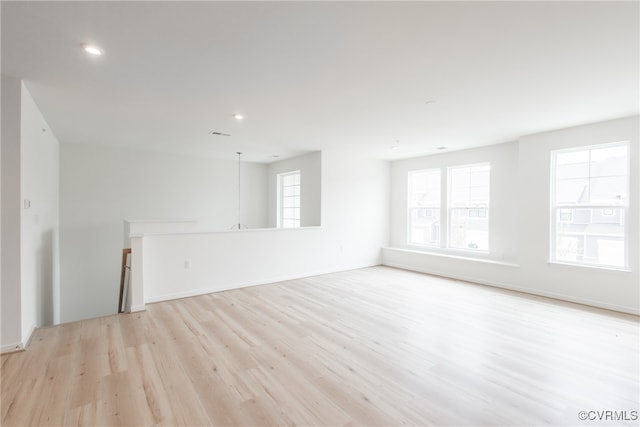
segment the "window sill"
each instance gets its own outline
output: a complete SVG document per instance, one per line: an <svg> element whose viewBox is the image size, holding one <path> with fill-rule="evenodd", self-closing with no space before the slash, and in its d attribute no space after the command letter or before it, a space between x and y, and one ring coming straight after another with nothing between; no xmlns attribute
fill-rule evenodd
<svg viewBox="0 0 640 427"><path fill-rule="evenodd" d="M392 251L405 253L418 254L439 257L450 259L469 261L489 264L519 268L520 264L513 262L477 257L467 255L467 252L463 253L458 252L454 253L440 252L439 251L410 249L393 247L384 247L381 249ZM486 253L479 253L479 255L489 255Z"/></svg>
<svg viewBox="0 0 640 427"><path fill-rule="evenodd" d="M548 260L547 262L549 265L561 267L577 268L581 269L584 268L598 270L608 271L612 271L626 273L630 273L633 271L627 268L621 267L617 267L601 266L585 264L577 263L573 263L566 261L558 261Z"/></svg>

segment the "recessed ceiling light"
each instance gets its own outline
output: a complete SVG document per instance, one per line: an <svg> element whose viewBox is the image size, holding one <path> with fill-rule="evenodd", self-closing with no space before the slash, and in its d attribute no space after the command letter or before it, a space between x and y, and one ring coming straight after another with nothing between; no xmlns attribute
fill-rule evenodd
<svg viewBox="0 0 640 427"><path fill-rule="evenodd" d="M399 148L399 146L395 145L393 146L391 146L391 150L398 150Z"/></svg>
<svg viewBox="0 0 640 427"><path fill-rule="evenodd" d="M103 50L98 47L94 45L87 44L83 44L82 46L85 51L86 52L92 55L98 56L103 54Z"/></svg>
<svg viewBox="0 0 640 427"><path fill-rule="evenodd" d="M429 100L425 101L425 104L432 104L436 102L435 100Z"/></svg>
<svg viewBox="0 0 640 427"><path fill-rule="evenodd" d="M237 113L232 116L237 120L243 120L244 118L245 117L241 114Z"/></svg>
<svg viewBox="0 0 640 427"><path fill-rule="evenodd" d="M435 148L438 150L445 150L448 148L445 146L439 146Z"/></svg>
<svg viewBox="0 0 640 427"><path fill-rule="evenodd" d="M279 155L272 155L272 158L278 158L281 156Z"/></svg>

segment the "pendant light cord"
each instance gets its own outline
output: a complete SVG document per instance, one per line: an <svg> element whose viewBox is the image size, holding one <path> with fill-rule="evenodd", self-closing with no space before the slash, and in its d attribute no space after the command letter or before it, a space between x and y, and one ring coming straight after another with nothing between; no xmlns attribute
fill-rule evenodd
<svg viewBox="0 0 640 427"><path fill-rule="evenodd" d="M242 152L237 152L238 156L238 224L237 222L238 229L241 229L241 158Z"/></svg>

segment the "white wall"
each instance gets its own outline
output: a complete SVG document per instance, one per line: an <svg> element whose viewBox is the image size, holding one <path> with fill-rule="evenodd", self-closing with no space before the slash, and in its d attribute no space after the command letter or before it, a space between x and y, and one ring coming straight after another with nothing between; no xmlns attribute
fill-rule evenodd
<svg viewBox="0 0 640 427"><path fill-rule="evenodd" d="M237 162L233 161L111 147L100 147L78 144L61 144L61 191L60 196L62 300L62 322L115 313L117 309L121 256L123 245L123 219L142 220L185 218L197 220L201 230L226 230L237 223ZM250 227L265 227L267 222L266 201L267 165L242 163L242 223Z"/></svg>
<svg viewBox="0 0 640 427"><path fill-rule="evenodd" d="M27 342L34 328L53 323L56 310L56 292L59 287L58 254L58 163L59 145L27 89L20 80L2 75L2 286L2 330L0 351L8 351L23 347ZM31 203L28 209L24 204L25 199Z"/></svg>
<svg viewBox="0 0 640 427"><path fill-rule="evenodd" d="M317 226L321 224L321 173L322 155L320 151L311 153L280 161L269 164L268 171L268 227L277 227L277 174L300 170L301 176L301 209L300 218L302 227L309 226Z"/></svg>
<svg viewBox="0 0 640 427"><path fill-rule="evenodd" d="M640 265L639 209L640 187L638 172L640 168L638 141L639 120L638 116L521 137L518 142L415 159L392 162L392 206L391 247L383 250L383 262L388 265L503 287L636 314L640 311L639 273ZM631 191L629 215L630 272L625 272L548 263L549 247L550 154L553 150L618 141L631 141ZM406 171L440 165L474 163L472 162L491 161L491 213L490 234L491 254L485 259L470 259L460 252L457 259L439 254L411 251L412 247L406 244L407 192Z"/></svg>
<svg viewBox="0 0 640 427"><path fill-rule="evenodd" d="M1 171L2 175L1 186L2 231L1 240L2 251L1 288L1 351L7 351L13 348L18 348L22 345L20 267L21 244L20 239L21 204L20 187L20 124L21 84L20 80L2 75L1 85L1 142L2 160Z"/></svg>
<svg viewBox="0 0 640 427"><path fill-rule="evenodd" d="M406 240L408 223L407 218L408 172L414 170L439 168L443 171L442 180L446 184L447 176L447 168L453 166L487 162L491 164L490 181L490 227L489 231L490 253L484 258L513 262L518 258L518 205L514 201L514 195L518 195L518 173L517 169L518 151L518 144L514 142L484 147L392 162L391 168L392 191L391 214L391 246L410 249L419 249L419 247L408 244ZM466 252L455 252L464 256Z"/></svg>
<svg viewBox="0 0 640 427"><path fill-rule="evenodd" d="M526 196L520 202L520 215L523 225L521 229L521 263L522 271L521 286L538 290L544 293L553 293L566 296L586 303L638 313L640 309L640 235L639 226L640 164L639 139L640 119L636 117L628 118L527 136L520 138L520 183ZM573 267L548 263L549 242L550 152L554 150L619 141L630 141L631 155L630 179L629 236L630 272L616 272L599 269Z"/></svg>
<svg viewBox="0 0 640 427"><path fill-rule="evenodd" d="M21 124L21 192L23 200L28 200L29 206L22 206L21 234L22 332L22 337L29 337L35 327L53 324L59 317L59 208L58 204L59 192L59 143L24 85L22 89Z"/></svg>
<svg viewBox="0 0 640 427"><path fill-rule="evenodd" d="M279 230L250 230L237 232L155 235L144 236L141 240L141 257L138 268L142 273L144 301L149 302L226 289L379 264L381 247L388 241L388 217L389 163L383 161L363 158L332 150L323 152L321 181L323 222L321 227ZM184 268L184 260L191 260L191 269Z"/></svg>

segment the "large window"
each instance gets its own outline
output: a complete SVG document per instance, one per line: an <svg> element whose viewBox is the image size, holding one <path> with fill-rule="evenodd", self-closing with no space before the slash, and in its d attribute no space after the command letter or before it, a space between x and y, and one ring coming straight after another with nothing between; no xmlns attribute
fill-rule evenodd
<svg viewBox="0 0 640 427"><path fill-rule="evenodd" d="M487 162L482 164L465 165L448 168L447 181L442 186L441 169L409 171L408 214L408 229L407 240L409 244L483 252L489 252L489 200L490 166ZM448 196L445 201L442 197L443 188ZM442 212L447 212L446 216L442 218ZM443 208L442 203L446 203Z"/></svg>
<svg viewBox="0 0 640 427"><path fill-rule="evenodd" d="M489 201L490 179L490 164L482 164L458 166L449 168L448 233L449 247L461 249L483 251L489 251Z"/></svg>
<svg viewBox="0 0 640 427"><path fill-rule="evenodd" d="M299 170L290 172L278 174L277 177L278 193L277 198L278 202L277 211L277 223L279 228L293 228L300 227L300 181L301 175Z"/></svg>
<svg viewBox="0 0 640 427"><path fill-rule="evenodd" d="M552 152L551 231L551 261L572 263L586 265L623 268L627 266L627 226L629 167L629 146L626 142Z"/></svg>
<svg viewBox="0 0 640 427"><path fill-rule="evenodd" d="M409 226L408 237L409 243L415 244L440 245L440 228L441 224L440 220L441 210L441 173L440 169L434 169L430 170L412 171L409 174Z"/></svg>

